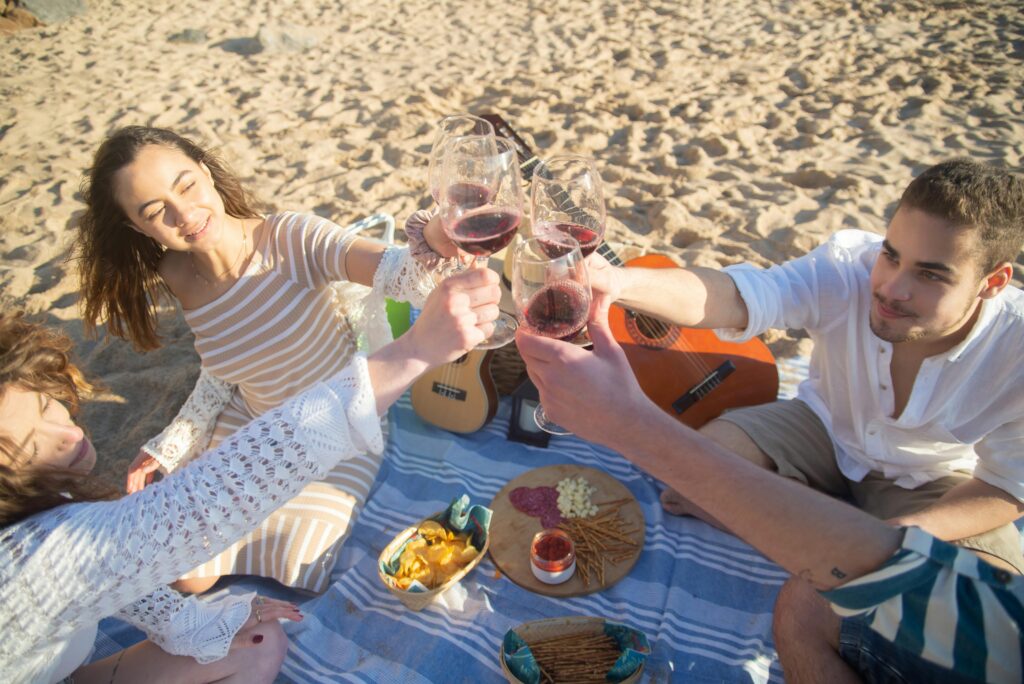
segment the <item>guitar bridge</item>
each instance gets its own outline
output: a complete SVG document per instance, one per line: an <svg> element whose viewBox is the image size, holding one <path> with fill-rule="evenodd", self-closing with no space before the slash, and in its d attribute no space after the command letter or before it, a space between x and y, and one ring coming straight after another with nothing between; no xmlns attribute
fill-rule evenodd
<svg viewBox="0 0 1024 684"><path fill-rule="evenodd" d="M711 372L699 383L685 393L672 403L672 407L676 413L680 414L708 395L722 383L726 377L735 371L735 366L731 360L727 360Z"/></svg>

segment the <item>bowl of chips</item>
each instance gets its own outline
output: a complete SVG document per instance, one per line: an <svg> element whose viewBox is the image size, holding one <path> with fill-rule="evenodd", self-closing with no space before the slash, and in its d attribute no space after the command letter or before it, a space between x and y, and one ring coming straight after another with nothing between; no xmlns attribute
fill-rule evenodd
<svg viewBox="0 0 1024 684"><path fill-rule="evenodd" d="M528 622L508 630L504 636L499 657L503 673L510 684L536 684L567 681L600 684L633 684L639 681L651 649L645 633L623 624L599 617L583 616L570 616Z"/></svg>
<svg viewBox="0 0 1024 684"><path fill-rule="evenodd" d="M480 505L470 506L468 495L461 495L447 508L400 532L381 552L378 559L379 576L387 588L405 605L414 610L423 609L472 570L486 554L489 544L490 509Z"/></svg>

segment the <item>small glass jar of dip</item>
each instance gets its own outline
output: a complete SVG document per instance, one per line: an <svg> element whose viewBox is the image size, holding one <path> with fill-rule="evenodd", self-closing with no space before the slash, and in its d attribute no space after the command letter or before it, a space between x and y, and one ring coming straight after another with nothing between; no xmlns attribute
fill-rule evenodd
<svg viewBox="0 0 1024 684"><path fill-rule="evenodd" d="M568 534L559 529L545 529L534 536L531 545L531 568L534 575L539 581L548 584L559 584L565 582L574 574L576 567L576 559L574 545Z"/></svg>

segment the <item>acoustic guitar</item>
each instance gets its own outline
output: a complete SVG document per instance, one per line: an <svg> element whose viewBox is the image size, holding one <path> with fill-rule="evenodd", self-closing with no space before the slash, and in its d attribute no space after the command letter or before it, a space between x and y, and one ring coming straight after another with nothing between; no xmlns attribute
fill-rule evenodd
<svg viewBox="0 0 1024 684"><path fill-rule="evenodd" d="M742 343L723 341L712 330L680 327L614 304L609 311L609 327L613 336L623 349L641 387L647 396L665 411L691 427L697 428L717 417L726 409L765 403L775 400L778 392L779 378L773 354L758 337ZM596 250L615 266L650 268L679 268L669 257L657 254L647 254L623 263L605 242Z"/></svg>

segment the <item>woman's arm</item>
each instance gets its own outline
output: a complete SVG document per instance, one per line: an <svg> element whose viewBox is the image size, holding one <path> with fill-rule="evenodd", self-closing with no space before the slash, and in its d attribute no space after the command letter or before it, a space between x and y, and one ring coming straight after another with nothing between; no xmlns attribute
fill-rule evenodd
<svg viewBox="0 0 1024 684"><path fill-rule="evenodd" d="M253 593L241 595L228 595L215 600L202 600L195 596L184 596L166 587L160 587L151 594L121 609L115 616L144 631L149 639L170 654L190 656L200 663L209 663L223 658L229 650L234 637L250 616Z"/></svg>
<svg viewBox="0 0 1024 684"><path fill-rule="evenodd" d="M433 294L413 328L401 340L368 358L358 355L342 371L249 423L209 452L155 484L118 501L69 504L38 515L0 531L0 629L11 638L0 640L0 663L23 657L44 641L63 638L135 602L222 551L300 491L308 482L322 478L337 461L365 452L378 453L383 447L378 418L425 368L453 360L491 333L499 296L496 273L476 269L448 280Z"/></svg>
<svg viewBox="0 0 1024 684"><path fill-rule="evenodd" d="M170 424L160 433L148 441L141 449L158 461L168 473L189 462L206 448L218 418L236 390L234 385L215 378L205 368L201 368L195 387Z"/></svg>

